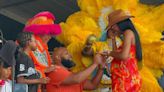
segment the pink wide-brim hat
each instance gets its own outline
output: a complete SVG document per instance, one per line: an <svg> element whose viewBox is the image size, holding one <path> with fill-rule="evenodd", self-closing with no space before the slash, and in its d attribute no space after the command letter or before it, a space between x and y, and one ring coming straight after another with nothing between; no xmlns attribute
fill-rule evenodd
<svg viewBox="0 0 164 92"><path fill-rule="evenodd" d="M43 11L45 12L41 12L35 15L33 18L29 19L26 25L23 30L23 31L27 32L31 32L35 34L36 35L46 35L44 34L49 35L55 35L55 36L60 34L62 32L61 28L59 24L54 24L55 18L53 14L47 11Z"/></svg>

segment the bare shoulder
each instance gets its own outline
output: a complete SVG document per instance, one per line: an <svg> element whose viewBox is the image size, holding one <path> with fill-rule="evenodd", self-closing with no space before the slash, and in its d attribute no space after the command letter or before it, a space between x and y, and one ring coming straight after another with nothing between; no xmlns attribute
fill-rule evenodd
<svg viewBox="0 0 164 92"><path fill-rule="evenodd" d="M134 37L134 34L132 30L131 29L127 29L124 33L125 36Z"/></svg>

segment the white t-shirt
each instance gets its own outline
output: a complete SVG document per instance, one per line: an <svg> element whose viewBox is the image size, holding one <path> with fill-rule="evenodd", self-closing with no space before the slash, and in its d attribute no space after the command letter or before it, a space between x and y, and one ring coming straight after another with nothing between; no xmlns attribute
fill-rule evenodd
<svg viewBox="0 0 164 92"><path fill-rule="evenodd" d="M7 80L6 82L5 80L5 83L1 88L0 92L12 92L12 84L11 80Z"/></svg>

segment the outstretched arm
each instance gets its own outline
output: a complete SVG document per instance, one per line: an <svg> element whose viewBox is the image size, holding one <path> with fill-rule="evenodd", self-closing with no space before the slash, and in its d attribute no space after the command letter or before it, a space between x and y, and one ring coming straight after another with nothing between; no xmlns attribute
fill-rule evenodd
<svg viewBox="0 0 164 92"><path fill-rule="evenodd" d="M88 78L90 74L91 76L91 74L97 66L97 64L94 64L92 65L88 68L83 71L82 71L78 73L73 74L71 75L62 82L62 84L66 85L71 84L77 84L82 82L87 79L87 76Z"/></svg>
<svg viewBox="0 0 164 92"><path fill-rule="evenodd" d="M65 85L68 84L75 84L80 83L87 79L89 76L90 74L91 76L91 74L102 61L100 57L101 55L100 54L96 54L94 57L94 63L89 67L83 71L82 71L78 73L72 74L61 83Z"/></svg>
<svg viewBox="0 0 164 92"><path fill-rule="evenodd" d="M88 90L92 90L96 89L100 82L100 81L102 78L104 68L99 68L97 73L95 77L91 80L87 80L84 84L84 88L82 89Z"/></svg>
<svg viewBox="0 0 164 92"><path fill-rule="evenodd" d="M22 76L20 77L18 77L17 80L18 83L31 84L44 84L48 83L50 79L49 78L45 78L35 79L26 79Z"/></svg>

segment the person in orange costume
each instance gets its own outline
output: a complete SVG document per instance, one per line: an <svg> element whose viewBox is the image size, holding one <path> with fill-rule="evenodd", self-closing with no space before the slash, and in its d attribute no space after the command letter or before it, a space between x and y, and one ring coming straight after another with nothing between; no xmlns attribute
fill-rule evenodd
<svg viewBox="0 0 164 92"><path fill-rule="evenodd" d="M74 73L70 71L70 67L71 69L74 65L72 60L72 56L65 47L55 48L53 55L53 59L56 65L55 70L47 74L47 78L48 76L50 78L50 82L46 85L47 92L83 92L83 90L92 90L96 89L99 84L102 77L105 64L105 59L102 55L98 54L95 54L93 58L93 63L87 68L79 72ZM98 69L98 70L95 76L91 79L87 79L93 72L97 67Z"/></svg>
<svg viewBox="0 0 164 92"><path fill-rule="evenodd" d="M27 32L31 32L34 33L35 39L37 43L37 50L35 51L31 51L30 54L31 57L34 62L36 68L41 75L41 77L46 77L46 75L45 74L52 71L54 69L54 65L53 67L51 59L49 52L48 53L48 48L47 44L48 42L51 38L51 36L55 36L60 34L61 32L61 30L60 25L56 24L54 24L55 19L54 15L50 12L46 11L42 11L44 12L41 12L35 15L33 18L29 19L29 20L26 25L23 31Z"/></svg>

